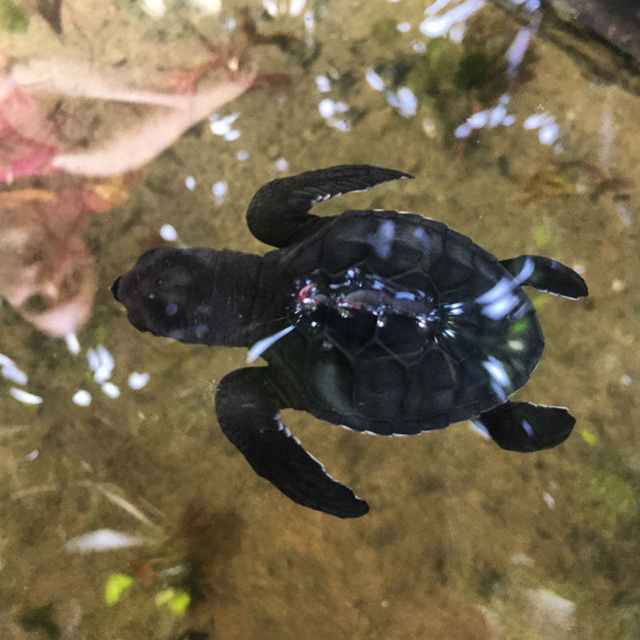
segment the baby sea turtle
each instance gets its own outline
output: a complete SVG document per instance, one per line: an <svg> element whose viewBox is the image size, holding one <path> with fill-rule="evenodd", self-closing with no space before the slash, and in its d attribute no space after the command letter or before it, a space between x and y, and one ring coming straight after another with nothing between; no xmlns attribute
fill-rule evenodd
<svg viewBox="0 0 640 640"><path fill-rule="evenodd" d="M280 421L281 408L305 410L322 420L379 435L414 434L470 419L485 429L501 448L524 452L554 447L567 439L576 421L566 409L509 401L508 397L526 382L542 355L544 343L535 310L521 285L572 298L587 296L587 285L577 273L552 259L527 255L500 261L466 237L431 219L390 210L348 210L340 215L321 218L308 213L314 204L345 193L365 190L382 183L411 176L402 172L365 165L342 165L275 180L259 189L246 212L249 228L257 239L279 248L261 256L226 250L162 248L145 253L131 270L113 283L113 295L127 308L129 320L138 329L185 342L250 348L248 363L262 356L269 366L239 368L223 378L216 391L216 411L221 429L256 471L293 500L305 506L344 518L365 515L369 505L331 477Z"/></svg>

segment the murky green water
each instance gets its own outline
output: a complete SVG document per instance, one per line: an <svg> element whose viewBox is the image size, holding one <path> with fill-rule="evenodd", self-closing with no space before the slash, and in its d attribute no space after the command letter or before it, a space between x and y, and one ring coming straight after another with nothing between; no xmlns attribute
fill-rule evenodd
<svg viewBox="0 0 640 640"><path fill-rule="evenodd" d="M271 46L249 48L261 74L285 73L288 80L253 89L218 109L219 119L237 112L230 141L212 133L209 119L191 128L153 162L123 205L91 217L86 236L98 284L92 317L78 332L81 352L73 357L63 342L35 329L6 303L0 305L0 351L29 376L26 385L0 377L0 638L43 638L376 639L631 639L640 637L639 540L640 437L637 428L639 269L637 204L640 158L640 99L583 73L570 56L535 36L511 84L505 79L507 52L521 25L489 4L470 18L464 43L427 39L418 29L428 2L308 2L296 16L284 1L270 6L271 18L252 7L261 33L287 32L299 39L287 52ZM257 476L217 428L213 391L224 374L244 364L246 351L179 344L135 332L107 288L144 250L160 244L159 228L171 223L185 244L263 253L268 249L252 237L243 221L247 205L257 188L276 176L342 163L370 163L408 171L417 177L319 205L318 212L335 213L347 208L397 208L443 221L501 258L536 252L582 268L590 298L576 302L533 292L547 344L543 360L517 399L568 406L578 421L570 440L553 450L526 455L502 451L463 424L409 438L387 439L345 431L291 410L282 419L329 471L369 500L371 513L346 522L295 505ZM164 17L151 17L139 3L62 2L63 36L34 14L26 32L0 33L0 50L21 59L67 59L129 71L148 89L165 87L167 71L192 68L212 58L193 28L215 42L233 14L225 2L221 14L205 16L202 8L168 6ZM71 133L69 147L106 135L141 114L143 108L45 95L46 110L57 109ZM146 539L144 546L82 554L64 546L71 539L103 528ZM117 399L104 394L87 364L87 350L103 344L115 361L110 380L120 390ZM474 113L495 109L506 91L504 122L457 139L454 132ZM2 191L40 188L55 195L83 178L58 176L16 180ZM418 98L416 114L388 103L404 85ZM10 395L12 386L39 396L41 404L26 405ZM137 391L126 384L131 372L149 372L149 383ZM546 114L547 131L524 124L533 114ZM91 405L80 406L71 399L81 389L91 393ZM379 92L366 79L372 69L387 86ZM107 583L115 604L104 601Z"/></svg>

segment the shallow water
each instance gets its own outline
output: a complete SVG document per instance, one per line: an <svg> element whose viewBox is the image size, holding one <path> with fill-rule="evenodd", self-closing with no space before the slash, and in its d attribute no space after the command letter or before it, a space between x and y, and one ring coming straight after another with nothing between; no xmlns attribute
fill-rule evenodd
<svg viewBox="0 0 640 640"><path fill-rule="evenodd" d="M252 89L218 110L219 118L237 113L235 141L212 133L209 119L194 127L146 167L144 178L121 207L93 216L87 234L98 284L92 317L78 333L81 351L74 357L63 342L36 330L4 302L0 308L0 351L29 376L26 385L0 377L0 637L280 639L315 638L631 639L640 637L640 507L640 439L637 426L639 271L637 197L640 160L640 99L583 71L569 54L535 35L512 83L506 81L508 50L522 25L489 3L470 17L463 44L429 40L417 27L425 18L425 2L329 1L306 4L296 16L285 2L269 3L270 19L255 6L252 13L262 33L287 32L302 40L286 53L273 46L251 47L260 74L287 73L288 83ZM590 289L587 300L573 301L532 291L546 339L545 355L518 399L568 407L578 420L571 438L554 450L525 455L503 451L464 424L410 438L381 438L342 430L297 412L283 411L283 420L329 471L369 501L371 513L346 522L299 507L255 475L218 429L214 407L215 386L226 373L245 364L246 350L185 345L135 332L107 288L146 249L159 245L162 225L172 224L184 244L265 253L268 249L247 230L243 216L255 190L274 177L340 163L370 163L409 172L416 177L318 205L317 213L337 213L347 208L396 208L443 221L501 258L536 252L581 269ZM63 37L35 14L26 33L0 32L0 49L19 57L61 57L137 71L195 67L209 57L193 27L216 42L234 14L225 2L222 13L205 16L202 8L168 6L165 16L151 17L140 3L71 1L62 4ZM111 102L65 100L60 108L91 135L98 124L116 127L140 109L117 110ZM64 546L72 538L103 528L146 539L144 546L82 554ZM103 344L112 356L117 399L103 393L87 363L87 350ZM457 138L454 132L471 116L503 105L513 120ZM105 586L115 573L134 578L114 605L105 603ZM183 616L161 600L169 587L188 591L191 601ZM12 386L39 396L43 402L28 406L9 394ZM401 108L388 103L403 85L418 99L415 115L407 91ZM149 382L137 391L126 384L131 372L149 372ZM80 406L71 399L82 388L92 395L90 406ZM48 177L23 183L51 190ZM545 113L546 134L529 117ZM465 73L451 73L467 51ZM374 69L388 88L374 89ZM174 574L189 566L194 575Z"/></svg>

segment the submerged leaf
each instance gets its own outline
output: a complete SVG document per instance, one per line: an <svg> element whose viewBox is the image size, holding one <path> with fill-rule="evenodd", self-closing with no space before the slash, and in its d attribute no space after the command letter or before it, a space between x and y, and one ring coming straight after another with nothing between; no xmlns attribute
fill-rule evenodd
<svg viewBox="0 0 640 640"><path fill-rule="evenodd" d="M155 598L155 602L157 606L167 605L174 614L178 616L184 615L190 603L190 596L185 590L169 588L158 593Z"/></svg>
<svg viewBox="0 0 640 640"><path fill-rule="evenodd" d="M134 580L132 577L126 574L118 573L113 573L108 578L105 584L105 601L108 606L114 606L120 599L125 590L133 584Z"/></svg>

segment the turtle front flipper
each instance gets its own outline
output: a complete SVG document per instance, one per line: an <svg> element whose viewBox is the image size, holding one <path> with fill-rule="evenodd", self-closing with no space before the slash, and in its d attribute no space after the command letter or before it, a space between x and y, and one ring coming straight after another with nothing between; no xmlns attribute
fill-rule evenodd
<svg viewBox="0 0 640 640"><path fill-rule="evenodd" d="M256 473L270 482L283 493L296 502L304 506L343 518L359 517L367 513L369 508L366 502L358 497L347 487L334 480L326 473L322 464L305 451L299 442L279 419L279 411L282 407L277 403L274 392L268 383L266 366L236 370L225 376L218 386L216 397L216 409L219 423L225 435L245 457Z"/></svg>
<svg viewBox="0 0 640 640"><path fill-rule="evenodd" d="M519 285L531 286L545 292L573 299L588 296L588 289L586 283L578 273L555 260L539 256L523 255L512 259L499 261L501 265L511 273L514 278L519 279Z"/></svg>
<svg viewBox="0 0 640 640"><path fill-rule="evenodd" d="M576 420L565 407L542 406L529 403L508 401L479 415L474 421L486 430L492 438L501 448L521 452L531 452L556 447L569 437Z"/></svg>
<svg viewBox="0 0 640 640"><path fill-rule="evenodd" d="M250 230L256 238L267 244L281 248L296 242L316 231L332 218L321 218L309 214L309 210L317 203L349 192L364 191L382 183L412 176L404 172L367 165L340 165L319 170L306 172L293 176L274 180L261 187L254 196L248 207L247 222Z"/></svg>

